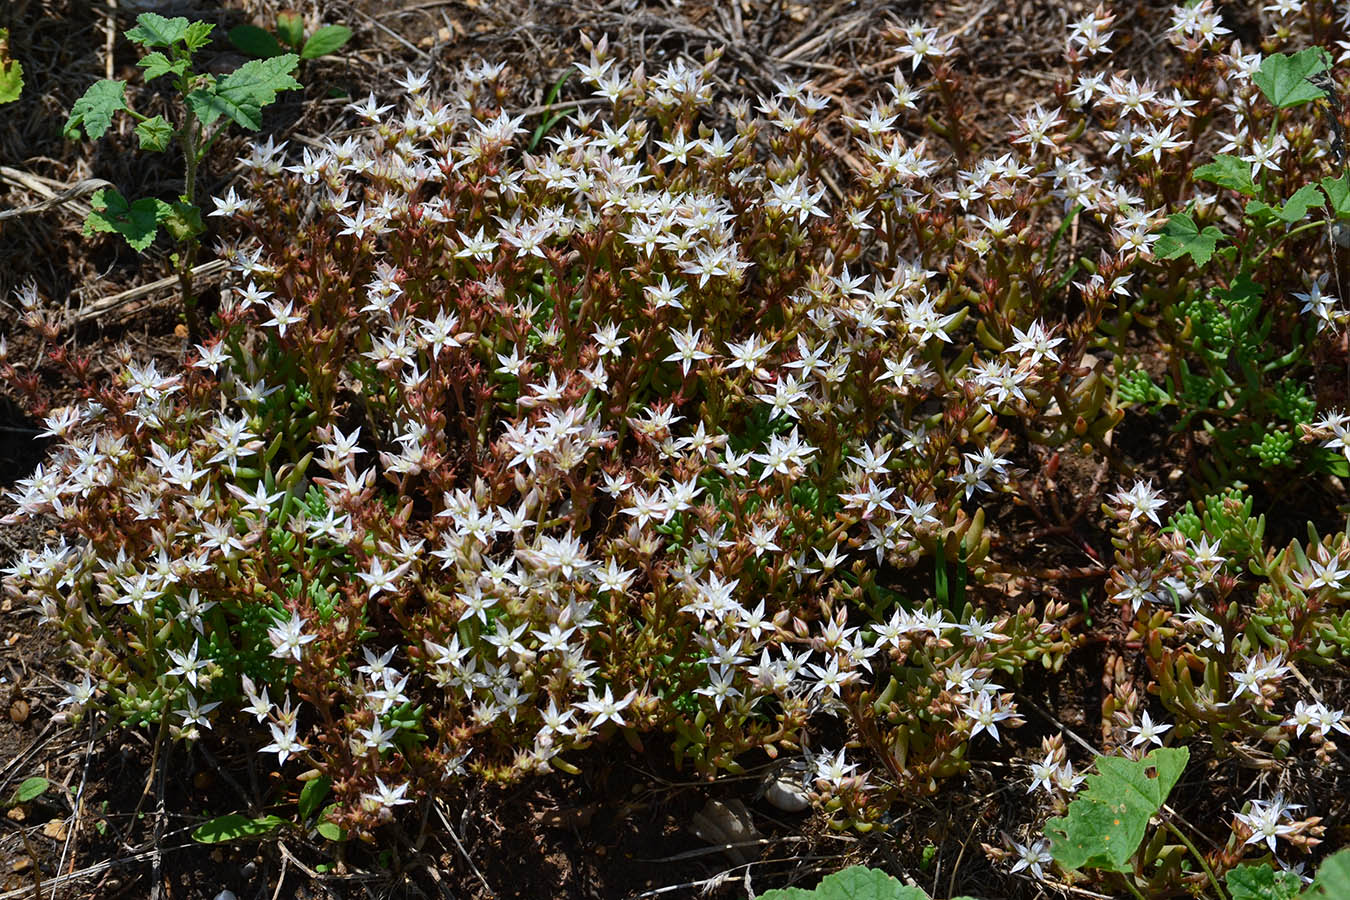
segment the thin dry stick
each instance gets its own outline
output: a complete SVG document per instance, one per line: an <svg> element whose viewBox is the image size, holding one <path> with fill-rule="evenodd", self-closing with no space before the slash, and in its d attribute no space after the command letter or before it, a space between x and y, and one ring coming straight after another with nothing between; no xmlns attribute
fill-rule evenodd
<svg viewBox="0 0 1350 900"><path fill-rule="evenodd" d="M66 865L66 860L72 849L78 832L84 800L84 793L92 757L92 752L96 729L91 715L89 722L89 736L81 779L74 798L71 826L64 843L60 860L56 872L59 876ZM54 900L56 896L56 886L53 885L52 896ZM74 865L74 857L70 856L72 870Z"/></svg>
<svg viewBox="0 0 1350 900"><path fill-rule="evenodd" d="M434 802L437 815L451 837L459 851L489 895L494 897L498 894L491 886L484 875L475 863L460 840L452 824L442 810L440 798L436 798Z"/></svg>
<svg viewBox="0 0 1350 900"><path fill-rule="evenodd" d="M62 205L74 199L97 190L103 187L107 187L112 184L100 178L82 180L61 192L52 195L37 203L22 207L0 210L0 221L19 216L40 212L55 206Z"/></svg>
<svg viewBox="0 0 1350 900"><path fill-rule="evenodd" d="M117 0L105 0L109 13L106 24L105 43L105 79L113 80L114 70L114 56L118 6Z"/></svg>
<svg viewBox="0 0 1350 900"><path fill-rule="evenodd" d="M166 277L158 280L96 301L76 311L67 318L67 326L79 325L93 320L120 306L139 298L178 285L178 275ZM214 277L226 271L227 263L223 260L214 260L194 267L192 271L194 280Z"/></svg>

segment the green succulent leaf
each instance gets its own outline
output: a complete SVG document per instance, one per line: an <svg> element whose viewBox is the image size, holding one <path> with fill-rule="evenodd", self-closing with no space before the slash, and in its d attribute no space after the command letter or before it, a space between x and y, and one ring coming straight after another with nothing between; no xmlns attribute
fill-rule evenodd
<svg viewBox="0 0 1350 900"><path fill-rule="evenodd" d="M330 25L319 28L305 43L300 53L301 59L314 59L335 52L346 44L352 36L352 30L342 25Z"/></svg>
<svg viewBox="0 0 1350 900"><path fill-rule="evenodd" d="M1251 169L1250 164L1235 156L1229 155L1219 155L1211 162L1195 169L1193 175L1196 180L1210 182L1239 192L1247 196L1255 196L1257 192L1251 177Z"/></svg>
<svg viewBox="0 0 1350 900"><path fill-rule="evenodd" d="M162 116L157 116L137 124L136 131L141 149L159 152L167 149L173 137L174 131L169 122Z"/></svg>
<svg viewBox="0 0 1350 900"><path fill-rule="evenodd" d="M256 58L267 59L281 55L285 52L275 36L266 30L256 26L247 24L234 27L228 34L229 41L240 51Z"/></svg>
<svg viewBox="0 0 1350 900"><path fill-rule="evenodd" d="M125 98L126 83L120 80L102 79L91 86L80 99L75 102L63 130L66 139L77 139L81 126L90 139L100 139L110 127L114 113L127 109Z"/></svg>
<svg viewBox="0 0 1350 900"><path fill-rule="evenodd" d="M158 14L146 12L137 17L137 25L125 32L126 39L146 47L170 47L176 42L184 39L188 36L189 21L183 17L168 18Z"/></svg>
<svg viewBox="0 0 1350 900"><path fill-rule="evenodd" d="M299 62L296 54L287 54L269 59L249 61L214 85L192 91L187 98L189 105L202 123L209 126L223 115L247 129L255 131L262 127L261 108L274 102L279 91L298 89L302 86L290 74Z"/></svg>
<svg viewBox="0 0 1350 900"><path fill-rule="evenodd" d="M1155 255L1163 259L1175 259L1187 254L1200 266L1206 265L1214 254L1217 246L1224 236L1218 228L1212 225L1200 230L1191 216L1186 213L1178 213L1171 216L1154 248Z"/></svg>
<svg viewBox="0 0 1350 900"><path fill-rule="evenodd" d="M1069 806L1067 816L1048 820L1045 830L1051 842L1051 854L1058 863L1068 869L1095 868L1118 872L1128 872L1128 863L1139 847L1151 817L1156 814L1178 780L1189 758L1187 748L1158 748L1139 761L1114 757L1097 757L1098 774L1087 777L1087 786Z"/></svg>
<svg viewBox="0 0 1350 900"><path fill-rule="evenodd" d="M8 30L0 27L0 104L8 103L18 99L24 86L23 73L23 67L18 61L11 59L8 53Z"/></svg>
<svg viewBox="0 0 1350 900"><path fill-rule="evenodd" d="M1309 77L1329 68L1329 57L1326 51L1319 47L1313 47L1292 55L1277 53L1263 59L1259 72L1253 74L1252 79L1270 103L1278 108L1291 108L1323 97L1323 91L1308 81Z"/></svg>
<svg viewBox="0 0 1350 900"><path fill-rule="evenodd" d="M288 823L286 819L272 815L252 819L240 814L228 814L213 819L200 826L192 832L192 839L200 843L221 843L244 839L261 837Z"/></svg>
<svg viewBox="0 0 1350 900"><path fill-rule="evenodd" d="M141 198L130 204L117 190L105 188L98 191L91 197L91 211L84 222L84 233L86 237L98 233L114 233L122 235L129 245L138 252L143 252L153 242L158 230L158 224L174 211L169 204L155 198Z"/></svg>

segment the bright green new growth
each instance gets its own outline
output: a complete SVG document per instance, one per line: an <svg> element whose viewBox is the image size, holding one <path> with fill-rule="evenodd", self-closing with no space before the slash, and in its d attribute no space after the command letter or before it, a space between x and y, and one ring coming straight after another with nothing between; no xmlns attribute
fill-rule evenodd
<svg viewBox="0 0 1350 900"><path fill-rule="evenodd" d="M185 190L174 203L152 198L127 199L114 189L103 189L93 196L84 234L119 233L137 253L148 249L162 225L182 248L173 258L183 295L188 328L194 340L199 336L192 271L204 226L195 199L198 167L217 138L231 122L255 132L262 127L262 109L275 102L278 92L301 88L292 75L300 59L295 53L249 62L221 78L192 70L192 55L208 44L214 25L145 12L124 36L147 51L139 62L147 81L170 75L183 103L183 116L177 127L162 116L147 117L127 105L125 80L102 79L91 86L74 105L63 130L67 138L76 139L82 129L90 139L99 139L109 130L116 115L125 111L137 121L136 134L142 150L163 151L176 144L184 156Z"/></svg>
<svg viewBox="0 0 1350 900"><path fill-rule="evenodd" d="M1143 839L1150 819L1158 812L1178 780L1189 758L1187 748L1158 748L1141 760L1133 761L1115 757L1097 757L1098 774L1087 777L1087 786L1069 806L1067 816L1048 820L1046 828L1054 860L1066 869L1092 868L1124 873Z"/></svg>
<svg viewBox="0 0 1350 900"><path fill-rule="evenodd" d="M899 880L880 870L855 866L825 877L816 888L809 890L798 888L776 889L757 895L762 900L929 900L928 895L920 888L902 884ZM952 900L974 900L969 897L959 897Z"/></svg>
<svg viewBox="0 0 1350 900"><path fill-rule="evenodd" d="M7 29L0 28L0 105L8 103L18 99L24 86L23 75L23 67L18 61L11 59L8 53L8 39L9 33Z"/></svg>

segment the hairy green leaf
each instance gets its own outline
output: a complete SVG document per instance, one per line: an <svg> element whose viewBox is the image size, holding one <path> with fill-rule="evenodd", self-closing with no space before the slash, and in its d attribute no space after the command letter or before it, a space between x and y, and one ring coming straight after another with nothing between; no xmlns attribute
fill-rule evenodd
<svg viewBox="0 0 1350 900"><path fill-rule="evenodd" d="M63 130L64 136L69 139L77 138L81 125L90 139L100 139L110 126L114 113L127 109L125 98L125 81L104 79L93 84L74 105Z"/></svg>
<svg viewBox="0 0 1350 900"><path fill-rule="evenodd" d="M144 77L148 81L167 75L182 76L186 71L189 63L187 59L180 59L170 60L162 51L153 51L141 59L137 65L145 69Z"/></svg>
<svg viewBox="0 0 1350 900"><path fill-rule="evenodd" d="M1094 868L1120 872L1128 871L1128 862L1137 850L1145 834L1150 818L1155 815L1178 780L1189 758L1187 748L1159 748L1137 761L1114 757L1097 757L1098 774L1087 777L1087 786L1069 806L1067 816L1048 820L1045 830L1051 841L1051 852L1056 862L1068 869Z"/></svg>
<svg viewBox="0 0 1350 900"><path fill-rule="evenodd" d="M1200 266L1206 265L1214 254L1217 245L1223 238L1223 234L1214 226L1207 226L1202 232L1197 226L1192 217L1185 213L1179 213L1171 216L1154 248L1154 254L1163 259L1175 259L1187 254Z"/></svg>
<svg viewBox="0 0 1350 900"><path fill-rule="evenodd" d="M187 38L189 23L185 17L168 18L158 14L147 12L137 16L137 25L124 33L128 40L146 47L171 47L174 43Z"/></svg>
<svg viewBox="0 0 1350 900"><path fill-rule="evenodd" d="M200 21L191 22L184 37L184 44L190 52L195 51L207 45L210 41L210 36L215 27L212 23Z"/></svg>
<svg viewBox="0 0 1350 900"><path fill-rule="evenodd" d="M298 89L302 86L290 75L298 63L296 54L286 54L269 59L249 61L214 85L191 92L186 100L203 125L210 125L223 115L247 129L256 131L261 128L261 108L274 102L279 91Z"/></svg>
<svg viewBox="0 0 1350 900"><path fill-rule="evenodd" d="M1326 177L1321 180L1320 184L1329 202L1333 215L1337 218L1350 218L1350 183L1345 175L1335 178Z"/></svg>
<svg viewBox="0 0 1350 900"><path fill-rule="evenodd" d="M1324 860L1318 870L1314 882L1302 896L1300 900L1341 900L1350 896L1350 849L1343 849Z"/></svg>
<svg viewBox="0 0 1350 900"><path fill-rule="evenodd" d="M1256 189L1252 180L1250 164L1235 156L1227 155L1219 155L1211 162L1195 169L1193 175L1196 180L1210 182L1239 192L1247 196L1255 196Z"/></svg>
<svg viewBox="0 0 1350 900"><path fill-rule="evenodd" d="M1312 47L1291 55L1277 53L1263 59L1259 72L1253 74L1252 78L1269 102L1278 108L1294 107L1322 97L1324 92L1307 80L1310 76L1321 72L1329 67L1329 56L1324 48Z"/></svg>
<svg viewBox="0 0 1350 900"><path fill-rule="evenodd" d="M173 129L169 122L162 116L157 116L137 124L136 131L141 149L159 152L166 149L173 137Z"/></svg>
<svg viewBox="0 0 1350 900"><path fill-rule="evenodd" d="M1231 900L1292 900L1297 897L1302 886L1301 880L1297 874L1286 871L1276 871L1268 863L1240 865L1227 873L1225 879Z"/></svg>
<svg viewBox="0 0 1350 900"><path fill-rule="evenodd" d="M238 814L228 814L208 821L192 832L192 838L199 843L220 843L243 839L260 837L288 823L286 819L271 815L254 819Z"/></svg>
<svg viewBox="0 0 1350 900"><path fill-rule="evenodd" d="M8 30L0 27L0 104L8 103L18 99L24 86L22 65L18 61L11 59L8 53Z"/></svg>
<svg viewBox="0 0 1350 900"><path fill-rule="evenodd" d="M331 25L320 28L306 41L300 54L302 59L314 59L335 52L347 43L352 36L352 32L349 28L339 25Z"/></svg>
<svg viewBox="0 0 1350 900"><path fill-rule="evenodd" d="M758 895L761 900L928 900L927 894L921 889L903 884L892 876L880 870L855 866L825 877L816 888L809 890L800 888L774 889Z"/></svg>
<svg viewBox="0 0 1350 900"><path fill-rule="evenodd" d="M259 27L247 24L234 27L228 34L229 41L238 49L244 53L257 58L266 59L282 55L284 51L281 45L273 34Z"/></svg>
<svg viewBox="0 0 1350 900"><path fill-rule="evenodd" d="M142 252L150 246L156 236L159 223L173 211L169 204L154 198L141 198L130 204L116 189L105 189L98 190L91 198L91 211L84 222L84 236L90 236L96 233L114 233L122 235L129 245L138 252Z"/></svg>
<svg viewBox="0 0 1350 900"><path fill-rule="evenodd" d="M1281 206L1274 207L1257 200L1250 201L1246 208L1247 214L1264 221L1279 220L1291 224L1301 221L1307 217L1308 210L1312 207L1319 207L1323 205L1322 193L1314 185L1304 185Z"/></svg>

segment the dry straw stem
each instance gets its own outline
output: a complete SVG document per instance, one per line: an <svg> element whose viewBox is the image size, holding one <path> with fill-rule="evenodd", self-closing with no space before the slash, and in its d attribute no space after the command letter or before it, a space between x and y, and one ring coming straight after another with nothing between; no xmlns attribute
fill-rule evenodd
<svg viewBox="0 0 1350 900"><path fill-rule="evenodd" d="M84 179L69 186L45 177L6 166L0 166L0 181L10 186L31 192L43 197L42 201L27 206L0 210L0 221L19 216L39 212L58 206L67 205L82 218L90 213L90 207L79 199L101 188L112 186L110 182L97 178Z"/></svg>

